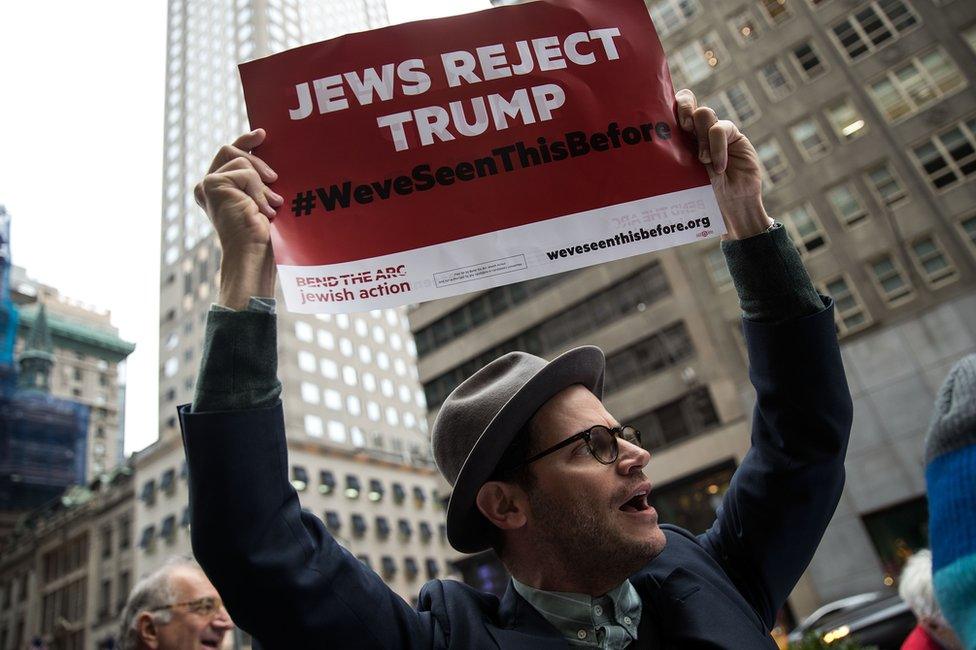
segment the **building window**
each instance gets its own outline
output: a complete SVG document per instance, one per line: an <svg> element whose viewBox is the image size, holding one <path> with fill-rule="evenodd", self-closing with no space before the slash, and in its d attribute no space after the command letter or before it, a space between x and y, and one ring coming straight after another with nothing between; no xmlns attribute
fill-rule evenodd
<svg viewBox="0 0 976 650"><path fill-rule="evenodd" d="M437 560L433 558L427 558L425 562L425 566L427 573L428 580L432 580L436 579L439 573L439 569Z"/></svg>
<svg viewBox="0 0 976 650"><path fill-rule="evenodd" d="M926 498L922 496L886 509L865 515L863 521L881 562L885 576L893 581L898 577L906 561L914 552L929 547L928 530L928 512Z"/></svg>
<svg viewBox="0 0 976 650"><path fill-rule="evenodd" d="M321 417L315 415L307 414L304 417L304 426L306 434L313 437L322 437L324 434L323 421Z"/></svg>
<svg viewBox="0 0 976 650"><path fill-rule="evenodd" d="M732 280L724 254L719 247L714 247L705 254L705 260L709 275L717 290L722 290L732 286Z"/></svg>
<svg viewBox="0 0 976 650"><path fill-rule="evenodd" d="M928 53L911 59L887 71L884 77L869 85L869 90L873 100L889 122L897 122L920 111L946 96L964 87L966 82L964 77L956 65L942 49L937 49Z"/></svg>
<svg viewBox="0 0 976 650"><path fill-rule="evenodd" d="M347 498L352 499L358 499L361 489L361 485L359 479L354 475L346 475L346 487L344 493Z"/></svg>
<svg viewBox="0 0 976 650"><path fill-rule="evenodd" d="M176 519L175 515L169 515L163 520L160 532L160 537L165 540L168 544L172 544L175 540L176 526Z"/></svg>
<svg viewBox="0 0 976 650"><path fill-rule="evenodd" d="M728 23L729 27L741 45L745 45L754 40L758 39L761 34L758 22L754 18L751 8L747 6L729 18Z"/></svg>
<svg viewBox="0 0 976 650"><path fill-rule="evenodd" d="M328 437L331 441L339 443L344 443L348 441L346 427L344 423L334 420L330 420L327 425L327 431Z"/></svg>
<svg viewBox="0 0 976 650"><path fill-rule="evenodd" d="M757 145L756 146L757 155L762 166L763 178L766 184L771 188L779 184L791 175L791 169L776 140L771 138Z"/></svg>
<svg viewBox="0 0 976 650"><path fill-rule="evenodd" d="M931 235L925 235L912 242L911 249L913 260L928 284L935 287L951 282L956 279L957 273L955 268L950 259L935 237Z"/></svg>
<svg viewBox="0 0 976 650"><path fill-rule="evenodd" d="M855 61L894 41L920 21L909 5L902 0L877 0L868 4L831 26L831 32L839 44L842 51L851 61Z"/></svg>
<svg viewBox="0 0 976 650"><path fill-rule="evenodd" d="M390 580L395 576L397 568L393 557L389 556L382 556L381 563L382 577L386 580Z"/></svg>
<svg viewBox="0 0 976 650"><path fill-rule="evenodd" d="M319 492L324 495L328 495L333 493L335 489L336 483L335 477L332 471L326 470L321 470L320 475Z"/></svg>
<svg viewBox="0 0 976 650"><path fill-rule="evenodd" d="M678 322L630 345L623 349L608 356L606 360L606 382L605 389L607 393L613 392L679 363L693 356L695 352L690 336L684 323Z"/></svg>
<svg viewBox="0 0 976 650"><path fill-rule="evenodd" d="M405 574L408 580L412 580L415 579L419 572L419 568L415 558L411 557L406 557L404 560L404 566Z"/></svg>
<svg viewBox="0 0 976 650"><path fill-rule="evenodd" d="M110 558L112 554L112 550L113 546L112 541L112 530L111 526L104 526L101 530L100 540L101 546L101 558L106 559Z"/></svg>
<svg viewBox="0 0 976 650"><path fill-rule="evenodd" d="M316 359L313 354L307 351L298 351L298 366L302 371L315 373L317 367Z"/></svg>
<svg viewBox="0 0 976 650"><path fill-rule="evenodd" d="M140 539L140 548L148 552L152 551L154 547L155 535L155 525L151 525L144 528Z"/></svg>
<svg viewBox="0 0 976 650"><path fill-rule="evenodd" d="M824 293L833 299L835 308L835 320L839 335L843 336L863 328L870 324L870 319L853 286L843 275L824 282L823 287Z"/></svg>
<svg viewBox="0 0 976 650"><path fill-rule="evenodd" d="M826 191L826 197L839 222L848 227L861 223L868 217L868 212L851 183L845 183L831 188Z"/></svg>
<svg viewBox="0 0 976 650"><path fill-rule="evenodd" d="M374 479L370 479L369 484L369 491L367 496L370 501L375 502L381 501L384 495L385 491L381 481Z"/></svg>
<svg viewBox="0 0 976 650"><path fill-rule="evenodd" d="M950 128L932 137L929 141L913 147L912 151L917 163L935 190L941 190L952 186L976 173L976 116Z"/></svg>
<svg viewBox="0 0 976 650"><path fill-rule="evenodd" d="M860 113L849 99L845 98L827 106L824 111L829 123L837 136L842 141L847 141L855 139L865 133L866 122Z"/></svg>
<svg viewBox="0 0 976 650"><path fill-rule="evenodd" d="M176 476L175 469L172 468L165 471L161 477L160 486L161 491L170 496L174 494L176 486Z"/></svg>
<svg viewBox="0 0 976 650"><path fill-rule="evenodd" d="M733 121L742 126L749 124L759 117L760 110L744 82L740 81L733 86L706 99L704 105L711 107L715 111L718 118Z"/></svg>
<svg viewBox="0 0 976 650"><path fill-rule="evenodd" d="M408 541L412 536L412 527L409 520L402 518L398 520L398 531L401 541Z"/></svg>
<svg viewBox="0 0 976 650"><path fill-rule="evenodd" d="M824 135L819 123L813 118L808 118L790 127L790 134L803 157L808 161L818 160L828 153L830 149L830 144Z"/></svg>
<svg viewBox="0 0 976 650"><path fill-rule="evenodd" d="M641 432L643 445L649 450L658 449L695 436L719 424L719 420L707 387L700 387L678 399L633 418L630 423Z"/></svg>
<svg viewBox="0 0 976 650"><path fill-rule="evenodd" d="M148 506L154 505L156 500L156 484L155 479L150 479L144 483L140 497L143 502Z"/></svg>
<svg viewBox="0 0 976 650"><path fill-rule="evenodd" d="M791 94L795 89L795 84L783 67L780 61L773 59L764 64L758 69L758 73L760 80L764 86L771 100L776 101L783 99Z"/></svg>
<svg viewBox="0 0 976 650"><path fill-rule="evenodd" d="M333 410L342 410L343 406L343 402L341 394L337 391L327 387L324 391L324 396L325 406Z"/></svg>
<svg viewBox="0 0 976 650"><path fill-rule="evenodd" d="M890 208L899 203L908 196L907 194L888 163L885 163L880 166L867 172L866 177L867 182L883 205Z"/></svg>
<svg viewBox="0 0 976 650"><path fill-rule="evenodd" d="M307 471L304 467L295 465L291 469L291 475L292 473L291 484L297 492L304 492L307 488L309 481Z"/></svg>
<svg viewBox="0 0 976 650"><path fill-rule="evenodd" d="M392 487L393 496L394 504L400 505L404 502L406 493L402 484L398 483L394 483Z"/></svg>
<svg viewBox="0 0 976 650"><path fill-rule="evenodd" d="M760 0L759 3L763 10L764 14L771 25L779 25L791 18L793 14L788 5L788 0Z"/></svg>
<svg viewBox="0 0 976 650"><path fill-rule="evenodd" d="M697 0L658 0L650 4L649 9L654 25L660 37L664 38L686 24L700 12L701 8Z"/></svg>
<svg viewBox="0 0 976 650"><path fill-rule="evenodd" d="M321 394L317 385L310 382L303 381L300 385L300 391L303 401L310 404L319 404L321 400Z"/></svg>
<svg viewBox="0 0 976 650"><path fill-rule="evenodd" d="M414 486L413 491L414 503L416 507L421 508L425 504L426 500L426 494L421 486Z"/></svg>
<svg viewBox="0 0 976 650"><path fill-rule="evenodd" d="M327 530L334 535L338 533L341 528L341 522L339 512L329 510L325 514L325 522Z"/></svg>
<svg viewBox="0 0 976 650"><path fill-rule="evenodd" d="M309 324L302 321L297 321L295 324L295 332L297 340L304 342L313 342L313 328Z"/></svg>
<svg viewBox="0 0 976 650"><path fill-rule="evenodd" d="M731 459L718 465L703 470L692 475L652 489L648 497L662 519L675 524L695 534L703 533L714 523L717 510L729 486L731 478L735 470L735 464Z"/></svg>
<svg viewBox="0 0 976 650"><path fill-rule="evenodd" d="M801 205L786 211L783 216L783 221L789 230L794 242L802 254L808 254L818 249L825 247L827 243L826 237L811 206L807 205Z"/></svg>
<svg viewBox="0 0 976 650"><path fill-rule="evenodd" d="M421 522L419 525L419 534L421 541L426 543L430 541L433 534L431 526L428 522Z"/></svg>
<svg viewBox="0 0 976 650"><path fill-rule="evenodd" d="M976 253L976 214L962 219L959 223L959 226L967 242L970 246L974 253Z"/></svg>
<svg viewBox="0 0 976 650"><path fill-rule="evenodd" d="M703 81L728 61L724 47L716 32L712 31L702 37L679 48L669 55L669 61L672 67L672 74L676 81L676 87L683 87Z"/></svg>
<svg viewBox="0 0 976 650"><path fill-rule="evenodd" d="M380 540L384 540L388 539L390 532L390 528L388 520L385 516L376 516L375 521L377 536Z"/></svg>
<svg viewBox="0 0 976 650"><path fill-rule="evenodd" d="M886 254L869 263L869 269L882 297L888 304L892 306L913 298L913 289L899 263L890 255L890 254Z"/></svg>
<svg viewBox="0 0 976 650"><path fill-rule="evenodd" d="M798 70L802 78L807 81L811 81L823 75L827 70L823 60L817 49L811 41L807 41L792 48L790 55Z"/></svg>
<svg viewBox="0 0 976 650"><path fill-rule="evenodd" d="M367 525L364 517L360 514L353 514L351 519L353 535L357 538L362 538L365 534L367 530Z"/></svg>

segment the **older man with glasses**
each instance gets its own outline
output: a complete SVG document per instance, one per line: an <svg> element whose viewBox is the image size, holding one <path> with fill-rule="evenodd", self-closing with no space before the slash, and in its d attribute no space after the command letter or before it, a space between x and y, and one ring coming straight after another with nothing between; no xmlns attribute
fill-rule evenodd
<svg viewBox="0 0 976 650"><path fill-rule="evenodd" d="M602 403L605 361L602 351L592 345L573 349L551 361L514 351L486 365L456 388L442 404L431 433L436 464L453 489L447 513L447 537L454 548L467 554L493 547L513 577L501 601L454 581L431 580L421 591L417 610L410 607L330 535L323 523L302 508L288 480L287 448L276 371L274 268L268 223L284 200L271 189L276 173L252 152L266 137L259 129L222 148L195 194L214 224L223 249L219 306L211 310L195 400L179 412L189 464L194 550L240 625L269 647L532 649L584 646L600 648L776 648L769 634L777 614L812 557L841 494L852 407L836 339L831 300L817 295L786 232L765 213L761 197L761 164L749 139L684 90L676 95L678 123L696 137L729 232L722 245L744 312L743 327L757 399L751 449L741 461L711 528L699 536L659 521L648 499L651 485L644 472L650 457L634 428L617 420Z"/></svg>
<svg viewBox="0 0 976 650"><path fill-rule="evenodd" d="M223 647L226 633L234 627L219 595L198 564L193 559L177 557L171 559L161 568L139 581L134 587L123 610L120 633L120 647L124 650L194 650Z"/></svg>

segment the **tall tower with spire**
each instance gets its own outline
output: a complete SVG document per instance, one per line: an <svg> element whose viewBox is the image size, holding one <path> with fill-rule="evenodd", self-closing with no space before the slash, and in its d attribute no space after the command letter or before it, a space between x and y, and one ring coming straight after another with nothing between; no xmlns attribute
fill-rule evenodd
<svg viewBox="0 0 976 650"><path fill-rule="evenodd" d="M50 376L54 361L53 347L45 307L42 303L23 350L19 356L18 361L20 368L17 385L20 390L34 390L46 393L50 393Z"/></svg>

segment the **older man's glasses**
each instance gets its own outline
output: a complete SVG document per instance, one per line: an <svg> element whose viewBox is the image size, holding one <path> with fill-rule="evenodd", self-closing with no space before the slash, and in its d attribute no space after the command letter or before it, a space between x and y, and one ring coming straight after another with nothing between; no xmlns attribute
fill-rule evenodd
<svg viewBox="0 0 976 650"><path fill-rule="evenodd" d="M208 618L215 616L223 607L222 600L218 597L204 597L193 600L165 605L154 608L150 611L155 611L185 607L189 612Z"/></svg>
<svg viewBox="0 0 976 650"><path fill-rule="evenodd" d="M640 432L632 426L608 427L601 425L595 425L570 437L551 447L523 461L517 467L525 466L578 441L583 440L594 458L601 463L608 465L616 462L619 454L618 438L640 447L641 443Z"/></svg>

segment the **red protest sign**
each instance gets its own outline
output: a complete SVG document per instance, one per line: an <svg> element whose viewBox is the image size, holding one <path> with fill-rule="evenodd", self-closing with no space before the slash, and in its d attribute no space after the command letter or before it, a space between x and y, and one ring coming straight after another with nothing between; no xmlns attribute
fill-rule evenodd
<svg viewBox="0 0 976 650"><path fill-rule="evenodd" d="M240 65L251 127L267 129L267 140L257 152L280 174L273 188L287 200L273 223L273 244L289 308L305 311L343 311L387 306L479 289L675 245L723 230L705 169L696 159L686 135L675 125L673 93L665 57L642 0L551 0L352 34Z"/></svg>

